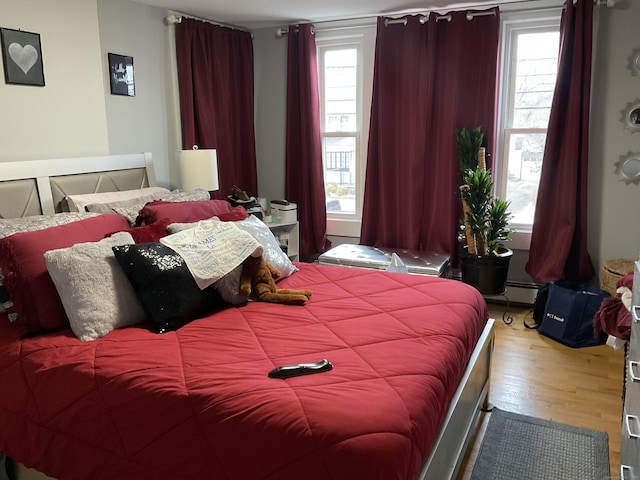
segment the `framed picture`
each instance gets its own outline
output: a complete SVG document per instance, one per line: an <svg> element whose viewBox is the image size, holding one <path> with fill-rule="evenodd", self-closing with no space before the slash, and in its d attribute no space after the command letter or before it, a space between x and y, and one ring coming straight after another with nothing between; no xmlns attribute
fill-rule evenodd
<svg viewBox="0 0 640 480"><path fill-rule="evenodd" d="M133 61L133 57L116 54L112 53L108 53L110 84L111 94L116 95L135 96L134 70Z"/></svg>
<svg viewBox="0 0 640 480"><path fill-rule="evenodd" d="M40 34L5 28L0 28L1 43L5 78L5 83L10 84L38 86L45 86L41 45Z"/></svg>

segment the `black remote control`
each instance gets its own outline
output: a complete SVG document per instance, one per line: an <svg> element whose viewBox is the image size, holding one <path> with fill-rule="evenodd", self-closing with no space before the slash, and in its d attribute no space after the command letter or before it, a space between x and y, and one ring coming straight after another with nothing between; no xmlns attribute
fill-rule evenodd
<svg viewBox="0 0 640 480"><path fill-rule="evenodd" d="M314 363L306 363L286 365L279 366L275 368L268 373L268 377L284 379L296 376L325 372L330 370L334 367L327 359L323 359Z"/></svg>

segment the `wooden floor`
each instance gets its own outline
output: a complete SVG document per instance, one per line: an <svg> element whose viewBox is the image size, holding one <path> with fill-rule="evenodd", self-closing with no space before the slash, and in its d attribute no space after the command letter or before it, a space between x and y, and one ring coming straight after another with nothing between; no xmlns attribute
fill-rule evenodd
<svg viewBox="0 0 640 480"><path fill-rule="evenodd" d="M619 478L619 468L624 367L623 348L616 351L606 345L576 349L568 347L523 327L523 319L527 314L528 324L531 320L529 310L515 307L508 309L514 319L511 325L504 324L502 318L504 307L490 304L490 315L496 319L495 327L496 339L491 376L490 404L504 410L586 428L607 432L609 439L609 454L612 480ZM481 442L488 415L482 414L480 427L459 474L458 480L465 480L470 478L474 460Z"/></svg>

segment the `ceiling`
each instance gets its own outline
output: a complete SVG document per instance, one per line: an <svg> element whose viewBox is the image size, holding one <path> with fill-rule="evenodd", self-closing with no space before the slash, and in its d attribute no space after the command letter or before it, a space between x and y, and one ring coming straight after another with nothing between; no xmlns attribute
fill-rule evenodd
<svg viewBox="0 0 640 480"><path fill-rule="evenodd" d="M173 10L187 15L214 21L228 25L252 29L281 26L298 23L327 21L368 17L384 15L418 13L433 10L463 9L472 6L478 7L509 3L529 3L528 0L480 0L472 1L450 0L134 0L140 3Z"/></svg>

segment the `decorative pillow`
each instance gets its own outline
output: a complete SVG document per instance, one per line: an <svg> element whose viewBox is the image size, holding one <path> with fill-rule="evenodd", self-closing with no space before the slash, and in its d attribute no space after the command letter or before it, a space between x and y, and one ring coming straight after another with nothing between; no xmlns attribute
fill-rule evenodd
<svg viewBox="0 0 640 480"><path fill-rule="evenodd" d="M169 219L163 218L149 225L145 225L137 227L128 228L122 231L129 233L132 236L135 243L141 243L158 242L163 237L167 235L167 228L169 224ZM115 232L108 235L109 236L113 235Z"/></svg>
<svg viewBox="0 0 640 480"><path fill-rule="evenodd" d="M36 231L17 233L0 240L0 263L7 287L17 314L17 322L25 327L29 332L34 333L44 330L54 330L66 327L68 323L61 301L47 271L44 253L49 250L68 247L80 242L99 241L109 232L120 230L128 227L125 218L115 214L93 216L71 223Z"/></svg>
<svg viewBox="0 0 640 480"><path fill-rule="evenodd" d="M40 230L51 227L69 223L92 216L98 215L79 212L74 212L72 213L62 213L50 215L43 215L5 219L0 219L0 239L16 233ZM2 270L0 265L0 313L7 311L9 315L10 320L15 320L17 316L13 309L13 304L4 284L4 278L2 274Z"/></svg>
<svg viewBox="0 0 640 480"><path fill-rule="evenodd" d="M201 189L198 189L184 192L174 191L169 194L162 195L156 200L162 200L166 202L205 201L210 200L210 195L208 191ZM112 206L112 211L113 211L127 218L131 226L136 226L136 220L141 209L150 201L155 200L153 199L127 206Z"/></svg>
<svg viewBox="0 0 640 480"><path fill-rule="evenodd" d="M78 338L83 341L95 340L115 329L143 322L146 318L144 312L128 279L116 260L112 248L114 246L132 244L133 238L130 233L120 232L97 242L79 243L67 248L47 251L44 255L48 271L56 288L73 331Z"/></svg>
<svg viewBox="0 0 640 480"><path fill-rule="evenodd" d="M171 223L182 222L180 223L193 222L208 219L221 214L230 212L232 207L226 200L209 200L207 201L177 202L154 201L148 204L143 207L136 221L137 225L153 223L161 218L168 218Z"/></svg>
<svg viewBox="0 0 640 480"><path fill-rule="evenodd" d="M134 199L156 193L171 193L168 189L161 187L148 187L139 189L121 191L92 193L88 194L68 195L64 197L63 204L66 203L69 212L85 212L85 205L111 202Z"/></svg>
<svg viewBox="0 0 640 480"><path fill-rule="evenodd" d="M116 258L130 282L147 316L153 324L153 332L162 333L176 329L189 322L226 305L213 286L200 290L182 257L166 246L159 243L146 243L112 247Z"/></svg>

